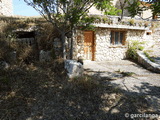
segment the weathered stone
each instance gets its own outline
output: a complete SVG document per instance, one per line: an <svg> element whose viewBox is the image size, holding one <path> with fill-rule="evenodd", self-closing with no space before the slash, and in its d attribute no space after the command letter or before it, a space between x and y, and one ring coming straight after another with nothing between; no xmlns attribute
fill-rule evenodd
<svg viewBox="0 0 160 120"><path fill-rule="evenodd" d="M46 62L51 61L51 51L47 51L41 50L40 53L39 58L40 62Z"/></svg>
<svg viewBox="0 0 160 120"><path fill-rule="evenodd" d="M1 71L3 69L8 69L10 65L5 61L0 61L0 67Z"/></svg>
<svg viewBox="0 0 160 120"><path fill-rule="evenodd" d="M17 58L17 54L16 51L12 51L10 54L10 57L12 62L16 62Z"/></svg>
<svg viewBox="0 0 160 120"><path fill-rule="evenodd" d="M66 60L65 63L65 69L66 69L68 73L67 74L69 78L71 78L78 77L83 75L83 70L84 72L83 65L82 64L74 60Z"/></svg>
<svg viewBox="0 0 160 120"><path fill-rule="evenodd" d="M144 66L146 68L154 72L159 73L160 73L160 65L150 61L144 54L143 52L138 52L138 62Z"/></svg>
<svg viewBox="0 0 160 120"><path fill-rule="evenodd" d="M153 39L151 36L147 36L145 30L140 30L128 29L125 36L126 38L126 44L124 45L112 45L111 42L110 37L111 39L111 31L114 29L107 28L103 29L99 28L96 28L94 33L95 35L95 51L94 58L95 56L95 61L112 61L121 60L126 58L126 54L128 47L128 42L132 40L137 40L141 42L145 42L144 47L150 46L154 44ZM77 58L80 56L82 56L85 60L84 51L84 45L82 44L77 44L77 46L75 46L77 49L77 51L74 51ZM84 38L83 31L78 31L77 35L77 39L79 43L81 40L83 44L84 42ZM122 30L122 31L124 30L119 28L115 28L115 30Z"/></svg>

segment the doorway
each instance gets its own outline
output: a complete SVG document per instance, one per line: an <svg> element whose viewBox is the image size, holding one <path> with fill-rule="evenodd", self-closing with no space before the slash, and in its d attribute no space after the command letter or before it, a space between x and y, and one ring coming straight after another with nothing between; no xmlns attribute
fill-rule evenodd
<svg viewBox="0 0 160 120"><path fill-rule="evenodd" d="M95 46L94 39L94 32L92 31L84 31L84 59L89 60L95 61L94 60L95 57L94 54L95 49L94 44Z"/></svg>

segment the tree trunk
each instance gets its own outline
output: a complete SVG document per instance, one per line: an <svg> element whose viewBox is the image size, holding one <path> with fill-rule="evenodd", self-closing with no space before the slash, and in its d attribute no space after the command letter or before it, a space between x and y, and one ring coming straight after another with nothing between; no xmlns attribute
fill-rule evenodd
<svg viewBox="0 0 160 120"><path fill-rule="evenodd" d="M66 60L66 45L65 32L62 32L61 36L62 44L62 49L63 59Z"/></svg>
<svg viewBox="0 0 160 120"><path fill-rule="evenodd" d="M71 35L72 33L71 38L71 42L70 55L70 59L73 59L73 43L75 35L75 29L73 27L72 31Z"/></svg>
<svg viewBox="0 0 160 120"><path fill-rule="evenodd" d="M124 14L124 8L122 8L122 11L120 21L122 21Z"/></svg>
<svg viewBox="0 0 160 120"><path fill-rule="evenodd" d="M152 19L156 20L157 18L156 14L154 12L152 18Z"/></svg>

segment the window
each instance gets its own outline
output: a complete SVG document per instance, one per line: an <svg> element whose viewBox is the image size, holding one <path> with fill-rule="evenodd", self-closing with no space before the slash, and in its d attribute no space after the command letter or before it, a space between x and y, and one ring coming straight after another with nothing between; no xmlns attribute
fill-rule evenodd
<svg viewBox="0 0 160 120"><path fill-rule="evenodd" d="M111 41L110 41L112 45L125 45L125 31L111 31Z"/></svg>

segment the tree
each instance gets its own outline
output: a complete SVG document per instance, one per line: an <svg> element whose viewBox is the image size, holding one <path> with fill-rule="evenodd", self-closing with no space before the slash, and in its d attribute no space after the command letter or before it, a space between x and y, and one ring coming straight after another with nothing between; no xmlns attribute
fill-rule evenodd
<svg viewBox="0 0 160 120"><path fill-rule="evenodd" d="M132 2L128 1L126 2L128 2L128 6L126 8L128 11L131 17L135 17L135 16L140 14L142 12L142 8L140 7L140 3L141 4L139 0L133 0Z"/></svg>
<svg viewBox="0 0 160 120"><path fill-rule="evenodd" d="M119 0L121 12L121 21L123 19L125 7L128 1L129 0Z"/></svg>
<svg viewBox="0 0 160 120"><path fill-rule="evenodd" d="M80 22L84 17L87 13L88 10L98 2L104 1L102 0L24 0L27 4L31 6L35 9L49 22L58 30L61 36L61 41L63 45L63 58L66 59L66 50L65 48L66 44L65 35L68 33L72 33L72 36L74 32L72 32L76 29ZM71 43L73 43L73 38L72 41ZM71 45L72 47L72 44Z"/></svg>
<svg viewBox="0 0 160 120"><path fill-rule="evenodd" d="M155 19L155 16L159 14L160 14L160 1L158 0L140 0L142 1L138 0L133 0L135 1L128 1L129 6L127 8L128 11L133 18L135 15L139 15L140 17L140 13L149 9L151 9L152 10L152 14L154 15L150 16L154 18L152 19Z"/></svg>
<svg viewBox="0 0 160 120"><path fill-rule="evenodd" d="M156 17L159 13L160 15L160 1L156 0L153 1L155 2L152 2L152 5L150 7L153 13L153 19L156 19Z"/></svg>
<svg viewBox="0 0 160 120"><path fill-rule="evenodd" d="M116 14L121 13L121 10L116 8L116 7L113 6L111 1L113 0L103 0L103 1L96 3L96 8L101 11L104 11L104 14L107 15L118 15Z"/></svg>

